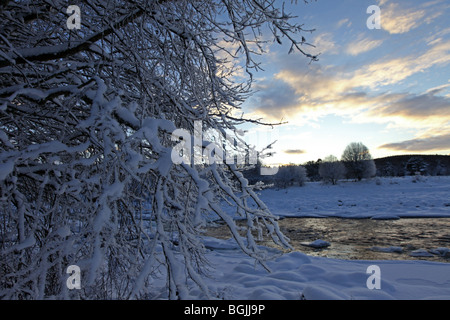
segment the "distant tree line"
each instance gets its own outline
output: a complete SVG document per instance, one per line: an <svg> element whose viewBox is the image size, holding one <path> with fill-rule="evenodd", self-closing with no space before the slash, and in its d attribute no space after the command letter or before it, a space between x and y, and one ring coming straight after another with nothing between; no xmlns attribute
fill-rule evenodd
<svg viewBox="0 0 450 320"><path fill-rule="evenodd" d="M300 165L295 164L283 165L278 168L278 172L274 175L260 175L262 164L258 163L253 169L245 171L244 174L252 185L260 181L266 184L271 184L277 188L285 188L291 186L302 186L308 181L314 182L321 181L335 185L342 179L358 181L376 176L381 177L385 177L389 176L393 177L422 175L423 176L437 176L450 175L450 156L438 155L410 155L394 156L383 158L373 159L367 147L363 144L359 142L353 142L348 145L341 156L341 160L332 155L316 161L309 161Z"/></svg>
<svg viewBox="0 0 450 320"><path fill-rule="evenodd" d="M278 188L284 188L295 185L302 186L308 181L323 181L326 183L337 184L339 180L346 178L347 179L361 180L364 178L370 178L376 175L376 167L368 148L360 142L353 142L348 145L344 151L340 161L335 156L331 155L322 160L320 159L315 162L311 161L301 165L290 164L279 167L277 173L273 175L260 175L262 163L258 163L253 169L247 170L244 174L252 185L260 181L266 184L272 184Z"/></svg>
<svg viewBox="0 0 450 320"><path fill-rule="evenodd" d="M277 188L284 188L292 186L302 186L309 180L306 168L301 165L290 164L281 166L278 167L276 174L272 175L261 175L261 169L262 165L259 161L258 164L252 169L244 171L244 176L248 179L250 184L255 184L259 182L263 182L265 184L271 184Z"/></svg>

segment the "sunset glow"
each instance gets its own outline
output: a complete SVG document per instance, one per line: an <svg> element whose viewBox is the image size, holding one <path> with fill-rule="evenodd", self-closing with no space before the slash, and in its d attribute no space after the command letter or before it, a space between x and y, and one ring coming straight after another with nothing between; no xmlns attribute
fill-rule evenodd
<svg viewBox="0 0 450 320"><path fill-rule="evenodd" d="M288 121L288 123L270 130L269 136L276 137L277 142L274 146L275 156L268 162L275 163L300 163L325 157L331 154L340 157L345 146L352 141L360 141L366 144L374 157L414 153L437 154L450 154L450 25L448 17L450 13L450 4L445 1L404 1L400 0L342 1L323 0L306 4L300 1L296 5L286 4L286 10L298 16L297 20L308 28L316 30L311 33L305 33L306 42L315 46L304 45L305 50L315 55L319 54L319 61L311 62L299 53L288 54L288 45L272 44L266 48L267 53L261 57L262 71L255 73L254 94L243 104L243 110L250 118L260 118L268 122ZM366 13L367 7L374 4L379 6L381 15L381 29L368 29L366 22L370 15Z"/></svg>

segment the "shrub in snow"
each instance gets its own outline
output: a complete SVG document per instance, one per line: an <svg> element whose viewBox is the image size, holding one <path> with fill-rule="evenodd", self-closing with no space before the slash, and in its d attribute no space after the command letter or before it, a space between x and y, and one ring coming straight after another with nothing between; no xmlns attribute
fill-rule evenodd
<svg viewBox="0 0 450 320"><path fill-rule="evenodd" d="M279 245L288 245L273 216L253 191L237 166L232 164L193 165L171 163L171 152L178 141L173 141L172 132L181 127L194 135L194 121L201 121L204 130L216 129L224 136L248 120L232 116L247 95L252 81L251 70L259 69L247 44L259 41L251 36L267 25L277 41L284 35L294 48L315 60L300 48L295 38L303 27L291 24L289 17L269 1L244 2L240 1L90 1L80 2L81 30L65 29L67 0L37 1L1 1L0 8L0 218L0 299L59 298L187 298L193 286L201 289L205 297L211 296L202 278L205 249L200 237L206 216L214 214L225 221L241 249L264 265L267 254L257 248L253 234L269 233ZM78 264L82 273L82 290L68 290L66 267ZM234 84L231 77L236 70L232 62L241 53L249 79L245 84ZM241 240L234 222L225 209L246 220L246 241ZM155 289L153 279L166 279L166 291ZM217 33L224 39L224 43L217 42Z"/></svg>
<svg viewBox="0 0 450 320"><path fill-rule="evenodd" d="M345 178L346 169L343 163L339 161L335 156L329 156L324 159L319 166L319 173L322 178L324 182L329 183L336 185L339 180Z"/></svg>
<svg viewBox="0 0 450 320"><path fill-rule="evenodd" d="M297 170L296 175L297 182L299 186L304 186L308 180L307 177L306 169L302 166L299 166Z"/></svg>
<svg viewBox="0 0 450 320"><path fill-rule="evenodd" d="M284 166L279 166L277 174L268 179L273 179L275 186L279 188L284 188L295 185L304 186L307 180L306 174L306 170L303 166L295 165L288 165Z"/></svg>
<svg viewBox="0 0 450 320"><path fill-rule="evenodd" d="M418 173L410 178L413 183L424 182L426 181L426 178L420 175L420 173Z"/></svg>

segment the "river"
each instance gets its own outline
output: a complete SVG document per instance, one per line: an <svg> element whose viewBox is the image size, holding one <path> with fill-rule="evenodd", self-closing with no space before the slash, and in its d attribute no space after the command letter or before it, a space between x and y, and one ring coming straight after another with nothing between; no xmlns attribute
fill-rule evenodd
<svg viewBox="0 0 450 320"><path fill-rule="evenodd" d="M450 251L445 254L436 254L436 248L450 248L450 218L405 218L393 220L352 219L334 218L284 218L279 221L280 230L289 238L293 249L310 255L341 259L376 260L420 260L437 261L450 263ZM208 235L224 238L230 235L224 226L213 228L209 228ZM329 242L329 246L322 248L315 248L304 245L319 239ZM268 241L260 243L266 245L271 245ZM422 253L429 255L424 257ZM430 249L434 254L429 253Z"/></svg>

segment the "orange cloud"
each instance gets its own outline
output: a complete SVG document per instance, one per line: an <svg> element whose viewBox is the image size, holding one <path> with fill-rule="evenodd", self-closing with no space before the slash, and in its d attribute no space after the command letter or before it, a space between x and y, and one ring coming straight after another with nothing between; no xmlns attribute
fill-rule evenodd
<svg viewBox="0 0 450 320"><path fill-rule="evenodd" d="M349 55L355 56L359 55L359 54L367 52L381 45L383 41L381 40L372 40L359 36L358 39L352 42L347 46L346 51Z"/></svg>
<svg viewBox="0 0 450 320"><path fill-rule="evenodd" d="M298 149L289 149L282 151L287 154L302 154L306 153L306 151Z"/></svg>
<svg viewBox="0 0 450 320"><path fill-rule="evenodd" d="M377 148L380 149L387 149L395 151L413 152L450 151L450 133L435 136L419 138L398 142L385 144Z"/></svg>
<svg viewBox="0 0 450 320"><path fill-rule="evenodd" d="M337 67L324 67L318 64L305 66L292 64L290 68L286 66L271 79L262 81L257 88L262 91L252 100L253 112L267 118L277 120L281 118L287 119L292 123L303 123L330 114L351 117L354 122L366 122L391 123L391 126L406 127L429 128L435 125L441 125L450 119L450 98L444 92L448 87L447 83L422 94L400 93L384 93L379 91L385 86L399 83L414 74L425 71L434 66L444 66L450 63L450 43L439 42L420 54L411 54L405 57L380 60L353 71L347 71Z"/></svg>
<svg viewBox="0 0 450 320"><path fill-rule="evenodd" d="M426 14L426 10L414 10L405 8L396 3L390 3L385 6L383 5L381 8L381 27L385 30L391 34L400 34L408 32L413 29L418 27L423 22L423 18Z"/></svg>

